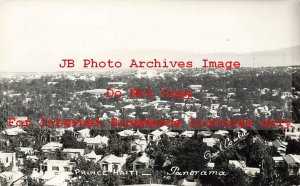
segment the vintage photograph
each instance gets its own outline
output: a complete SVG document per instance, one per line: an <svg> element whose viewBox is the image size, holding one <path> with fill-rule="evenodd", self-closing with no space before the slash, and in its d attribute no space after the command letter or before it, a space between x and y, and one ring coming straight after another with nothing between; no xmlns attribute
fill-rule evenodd
<svg viewBox="0 0 300 186"><path fill-rule="evenodd" d="M0 186L177 186L285 186L300 185L300 1L185 1L155 0L131 1L81 0L43 1L2 0L0 7Z"/></svg>

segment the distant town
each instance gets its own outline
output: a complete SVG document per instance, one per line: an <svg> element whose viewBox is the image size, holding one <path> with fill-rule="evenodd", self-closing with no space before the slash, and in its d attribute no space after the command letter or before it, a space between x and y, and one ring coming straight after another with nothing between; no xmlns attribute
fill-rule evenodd
<svg viewBox="0 0 300 186"><path fill-rule="evenodd" d="M0 73L0 107L1 111L0 122L0 186L73 186L136 185L177 185L181 186L192 185L215 186L240 185L300 185L300 66L283 66L283 67L241 68L236 69L210 68L128 70L95 72ZM111 126L112 119L116 122L136 120L145 121L154 121L159 120L180 122L180 127L160 123L155 127L137 127ZM190 122L227 121L248 124L251 120L251 127L242 127L238 124L215 127L206 126L193 128ZM271 121L270 125L262 126L261 121ZM59 118L60 127L54 126ZM44 124L51 127L40 127Z"/></svg>

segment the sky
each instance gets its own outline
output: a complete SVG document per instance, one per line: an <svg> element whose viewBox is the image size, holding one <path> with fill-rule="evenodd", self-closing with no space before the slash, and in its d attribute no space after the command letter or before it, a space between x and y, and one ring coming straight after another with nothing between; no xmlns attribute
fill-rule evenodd
<svg viewBox="0 0 300 186"><path fill-rule="evenodd" d="M118 59L118 54L130 53L130 55L138 54L149 51L171 51L183 53L215 53L219 52L244 53L266 50L272 50L294 46L300 44L300 6L299 1L208 1L179 0L175 1L164 0L120 1L115 0L109 1L75 0L40 0L0 0L0 72L35 72L60 71L59 65L64 58L71 58L79 61L85 58L92 58L104 60L108 58Z"/></svg>

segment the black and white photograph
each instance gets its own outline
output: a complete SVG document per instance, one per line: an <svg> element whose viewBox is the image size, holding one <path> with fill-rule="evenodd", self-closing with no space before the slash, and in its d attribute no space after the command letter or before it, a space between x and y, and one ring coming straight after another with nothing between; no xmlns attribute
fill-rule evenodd
<svg viewBox="0 0 300 186"><path fill-rule="evenodd" d="M260 1L150 0L98 0L0 0L0 186L252 186L300 186L300 0Z"/></svg>

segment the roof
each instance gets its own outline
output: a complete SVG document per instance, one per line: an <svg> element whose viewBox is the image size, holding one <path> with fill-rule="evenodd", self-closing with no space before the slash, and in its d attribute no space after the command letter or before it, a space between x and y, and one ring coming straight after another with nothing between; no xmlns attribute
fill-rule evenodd
<svg viewBox="0 0 300 186"><path fill-rule="evenodd" d="M54 185L52 186L60 185L60 184L65 182L65 180L70 178L70 173L66 172L61 172L60 174L56 175L49 180L45 182L45 185L50 185L50 186Z"/></svg>
<svg viewBox="0 0 300 186"><path fill-rule="evenodd" d="M211 131L199 131L198 134L200 135L207 136L211 136Z"/></svg>
<svg viewBox="0 0 300 186"><path fill-rule="evenodd" d="M5 129L6 130L2 131L2 134L7 134L5 135L13 136L24 133L28 133L21 128L19 127L13 127L15 128L11 128Z"/></svg>
<svg viewBox="0 0 300 186"><path fill-rule="evenodd" d="M283 157L279 156L280 157L273 157L271 158L275 161L283 161L284 160Z"/></svg>
<svg viewBox="0 0 300 186"><path fill-rule="evenodd" d="M147 142L145 138L141 138L139 139L135 139L131 142L136 144L139 145L146 145L147 143Z"/></svg>
<svg viewBox="0 0 300 186"><path fill-rule="evenodd" d="M281 147L284 148L282 147L286 148L287 143L285 142L283 142L279 140L276 140L272 142L273 146L277 148Z"/></svg>
<svg viewBox="0 0 300 186"><path fill-rule="evenodd" d="M207 165L207 167L212 168L214 168L215 164L216 163L210 162L208 162Z"/></svg>
<svg viewBox="0 0 300 186"><path fill-rule="evenodd" d="M124 164L126 160L126 158L124 157L118 157L112 154L107 156L106 156L99 162L102 163L111 163Z"/></svg>
<svg viewBox="0 0 300 186"><path fill-rule="evenodd" d="M61 148L62 146L62 144L60 143L54 142L50 142L42 146L42 150L50 149L57 148Z"/></svg>
<svg viewBox="0 0 300 186"><path fill-rule="evenodd" d="M230 132L223 130L219 130L214 133L217 135L223 135L221 136L228 134Z"/></svg>
<svg viewBox="0 0 300 186"><path fill-rule="evenodd" d="M180 180L177 185L182 186L198 186L199 184L200 183L195 181L191 182L193 181L188 181L185 179L181 180Z"/></svg>
<svg viewBox="0 0 300 186"><path fill-rule="evenodd" d="M91 152L83 156L88 159L96 159L97 161L101 159L102 157L102 155L98 155L93 151L91 151Z"/></svg>
<svg viewBox="0 0 300 186"><path fill-rule="evenodd" d="M92 138L85 138L84 141L85 142L88 144L108 144L108 142L109 138L105 136L103 136L97 135L96 137Z"/></svg>
<svg viewBox="0 0 300 186"><path fill-rule="evenodd" d="M179 135L181 136L192 137L194 135L194 131L186 131L188 130L184 131L184 132Z"/></svg>
<svg viewBox="0 0 300 186"><path fill-rule="evenodd" d="M138 129L133 135L135 136L144 137L146 135L142 133L141 133Z"/></svg>
<svg viewBox="0 0 300 186"><path fill-rule="evenodd" d="M20 147L20 151L33 151L33 148L31 147Z"/></svg>
<svg viewBox="0 0 300 186"><path fill-rule="evenodd" d="M18 171L8 171L0 173L0 177L2 177L6 179L9 177L12 177L12 180L9 180L13 182L19 180L24 174L22 172Z"/></svg>
<svg viewBox="0 0 300 186"><path fill-rule="evenodd" d="M208 146L215 145L219 140L220 139L214 138L203 138L203 142L207 144Z"/></svg>
<svg viewBox="0 0 300 186"><path fill-rule="evenodd" d="M123 136L121 137L130 136L134 134L134 131L132 130L125 130L118 132L118 135Z"/></svg>
<svg viewBox="0 0 300 186"><path fill-rule="evenodd" d="M123 107L126 109L134 109L136 107L132 104L130 104Z"/></svg>
<svg viewBox="0 0 300 186"><path fill-rule="evenodd" d="M78 131L76 132L80 133L90 132L90 129L86 128Z"/></svg>
<svg viewBox="0 0 300 186"><path fill-rule="evenodd" d="M70 148L67 148L63 149L63 152L70 153L78 153L83 154L84 153L84 149L76 149Z"/></svg>
<svg viewBox="0 0 300 186"><path fill-rule="evenodd" d="M144 152L142 155L143 156L141 156L137 158L133 161L133 164L137 163L141 163L145 164L149 163L150 159Z"/></svg>
<svg viewBox="0 0 300 186"><path fill-rule="evenodd" d="M284 156L283 157L283 158L286 162L288 165L299 165L300 163L300 155L289 154Z"/></svg>
<svg viewBox="0 0 300 186"><path fill-rule="evenodd" d="M159 136L163 134L164 132L161 131L157 129L151 132L151 134L155 136Z"/></svg>
<svg viewBox="0 0 300 186"><path fill-rule="evenodd" d="M240 168L243 169L247 166L246 165L245 161L235 160L229 160L229 164L231 164L235 166L236 168Z"/></svg>
<svg viewBox="0 0 300 186"><path fill-rule="evenodd" d="M245 167L244 170L244 172L250 176L255 176L255 174L260 173L260 169L259 168L251 167Z"/></svg>

